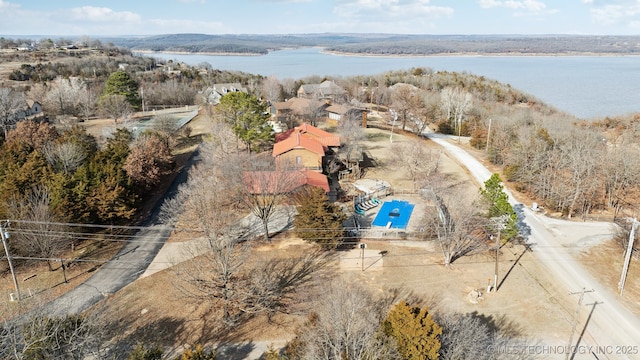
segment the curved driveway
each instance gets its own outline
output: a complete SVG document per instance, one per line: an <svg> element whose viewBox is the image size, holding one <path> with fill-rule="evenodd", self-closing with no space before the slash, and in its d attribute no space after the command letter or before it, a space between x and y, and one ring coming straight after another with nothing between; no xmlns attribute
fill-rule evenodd
<svg viewBox="0 0 640 360"><path fill-rule="evenodd" d="M566 289L568 293L578 292L584 289L592 291L584 294L582 314L588 313L593 307L593 313L589 320L585 335L580 344L585 347L612 346L604 352L614 352L621 346L635 346L635 353L640 345L640 320L618 301L618 295L612 293L598 283L572 255L555 229L558 225L562 225L565 233L572 231L568 227L572 227L578 232L586 230L593 234L611 232L612 223L598 222L581 223L565 221L561 224L558 220L551 220L536 214L525 205L516 201L507 190L511 203L521 219L521 228L524 232L535 256ZM491 172L472 156L468 153L450 142L444 136L429 133L424 135L440 145L462 165L467 167L472 176L481 184L491 177ZM588 358L640 359L640 354L625 355L621 354L604 354L594 351ZM572 343L574 347L583 324L581 322ZM575 295L577 304L579 295Z"/></svg>
<svg viewBox="0 0 640 360"><path fill-rule="evenodd" d="M158 223L158 216L160 212L160 208L164 200L175 195L180 184L186 182L188 170L198 159L198 151L196 150L163 197L156 205L144 226L135 236L135 241L125 243L118 253L108 262L102 266L88 279L80 285L56 299L44 305L42 309L48 314L61 316L63 315L79 313L87 309L136 280L146 269L160 250L172 231L169 225Z"/></svg>

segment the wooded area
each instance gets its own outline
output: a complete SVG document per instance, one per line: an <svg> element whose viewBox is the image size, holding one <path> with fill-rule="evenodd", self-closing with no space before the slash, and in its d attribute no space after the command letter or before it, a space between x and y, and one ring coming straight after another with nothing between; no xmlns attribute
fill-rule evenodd
<svg viewBox="0 0 640 360"><path fill-rule="evenodd" d="M281 35L231 34L219 35L197 34L172 34L143 37L109 37L93 39L56 39L56 45L72 44L74 40L78 40L96 45L104 44L137 51L236 54L265 55L268 51L296 47L324 47L328 51L374 55L425 55L470 53L477 54L520 54L524 55L543 54L638 54L640 50L637 45L640 41L640 36L607 35L603 36L587 35L425 35L390 34L297 34ZM31 39L0 39L0 48L16 47L24 43L32 43ZM52 45L52 39L45 39Z"/></svg>

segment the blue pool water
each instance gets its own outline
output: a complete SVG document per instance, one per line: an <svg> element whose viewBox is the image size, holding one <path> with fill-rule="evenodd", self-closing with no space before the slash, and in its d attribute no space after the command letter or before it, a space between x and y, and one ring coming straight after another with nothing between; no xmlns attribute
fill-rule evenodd
<svg viewBox="0 0 640 360"><path fill-rule="evenodd" d="M384 202L372 224L374 226L397 229L406 229L413 210L415 205L403 200L393 200Z"/></svg>

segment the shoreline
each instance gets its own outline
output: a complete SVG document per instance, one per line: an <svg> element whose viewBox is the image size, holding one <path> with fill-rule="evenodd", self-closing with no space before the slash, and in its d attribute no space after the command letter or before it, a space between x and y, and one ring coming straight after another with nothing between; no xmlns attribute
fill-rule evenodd
<svg viewBox="0 0 640 360"><path fill-rule="evenodd" d="M633 57L640 56L640 52L636 53L621 53L599 52L574 52L568 53L564 52L550 53L497 52L493 53L469 52L441 53L423 54L382 54L360 53L346 52L327 50L322 47L300 47L298 48L288 47L277 49L269 49L267 54L257 53L240 53L218 52L197 52L175 51L132 50L132 53L138 53L148 55L160 53L164 54L187 55L224 56L265 56L272 52L308 48L321 48L320 53L335 56L358 57L381 58L417 58L440 57L601 57Z"/></svg>
<svg viewBox="0 0 640 360"><path fill-rule="evenodd" d="M164 54L187 55L196 55L219 56L263 56L269 54L255 53L239 53L217 52L197 52L175 51L164 51L142 50L135 50L131 49L131 53L149 54L153 54L160 53Z"/></svg>
<svg viewBox="0 0 640 360"><path fill-rule="evenodd" d="M442 57L528 57L581 57L579 56L589 57L608 56L606 57L621 56L640 56L640 52L627 54L598 52L584 52L562 53L527 53L517 52L489 53L467 52L445 53L423 54L377 54L359 53L345 52L326 50L322 50L321 53L330 55L341 56L363 57L382 58L399 58Z"/></svg>

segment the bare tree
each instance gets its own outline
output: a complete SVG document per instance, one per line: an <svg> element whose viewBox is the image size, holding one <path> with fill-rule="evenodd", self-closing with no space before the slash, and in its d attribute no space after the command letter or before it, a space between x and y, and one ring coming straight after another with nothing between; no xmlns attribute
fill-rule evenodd
<svg viewBox="0 0 640 360"><path fill-rule="evenodd" d="M53 113L60 115L73 114L73 115L77 114L76 107L79 101L81 93L86 92L87 87L84 81L78 78L67 78L57 77L52 83L46 95L51 104L55 104L55 108L49 110Z"/></svg>
<svg viewBox="0 0 640 360"><path fill-rule="evenodd" d="M407 141L401 142L397 142L392 145L392 149L396 161L406 169L414 184L422 180L424 180L437 171L441 152L429 149L423 141L416 139L408 139Z"/></svg>
<svg viewBox="0 0 640 360"><path fill-rule="evenodd" d="M231 235L233 226L240 219L236 201L232 196L235 192L234 185L213 160L206 160L201 164L190 169L188 182L180 188L175 198L163 204L162 209L163 216L169 223L175 223L178 228L183 226L202 233L202 241L195 243L186 250L186 257L193 259L175 268L182 282L175 284L187 297L202 301L214 301L218 302L222 320L229 325L236 322L239 310L234 305L238 296L236 286L239 271L247 255L247 243L241 243ZM210 144L200 150L203 159L217 158L216 153L219 149L216 144Z"/></svg>
<svg viewBox="0 0 640 360"><path fill-rule="evenodd" d="M240 219L242 213L238 207L239 200L236 196L237 177L232 176L234 168L238 171L238 162L230 163L231 174L223 163L217 162L216 158L224 153L217 144L211 144L204 149L203 157L208 159L192 170L187 184L181 187L177 197L163 206L163 215L176 222L178 229L182 223L203 234L201 238L193 242L184 255L191 260L174 267L181 281L176 284L183 294L199 302L205 301L218 311L223 324L232 326L249 317L263 313L271 314L276 311L283 311L289 304L292 295L312 279L312 274L321 268L327 256L313 251L298 256L269 258L257 257L251 250L252 243L244 240L243 234L250 231Z"/></svg>
<svg viewBox="0 0 640 360"><path fill-rule="evenodd" d="M99 316L97 310L79 315L69 315L56 317L45 314L41 308L19 316L25 309L12 309L10 314L5 313L4 321L0 323L0 357L8 359L69 359L100 358L104 337L104 319Z"/></svg>
<svg viewBox="0 0 640 360"><path fill-rule="evenodd" d="M15 123L18 113L26 108L26 101L23 94L10 88L0 88L0 125L4 133L5 139L9 130Z"/></svg>
<svg viewBox="0 0 640 360"><path fill-rule="evenodd" d="M370 292L356 283L343 281L335 279L327 287L323 287L321 296L314 297L312 303L314 313L311 321L299 338L302 345L301 358L311 360L342 359L358 360L373 359L401 359L379 330L381 322L385 317L390 305L389 299L378 299Z"/></svg>
<svg viewBox="0 0 640 360"><path fill-rule="evenodd" d="M295 189L299 183L301 174L299 170L293 169L285 164L280 163L276 167L271 158L267 159L259 156L253 156L247 159L248 163L245 171L242 176L242 182L243 186L240 187L241 199L250 212L261 221L265 240L269 240L269 224L271 220L278 211L282 211L281 206L291 193Z"/></svg>
<svg viewBox="0 0 640 360"><path fill-rule="evenodd" d="M19 230L14 231L16 239L14 245L20 254L24 256L36 256L46 259L50 271L54 271L51 262L61 251L67 242L66 227L56 221L57 219L51 211L49 206L51 200L49 192L45 187L36 187L29 192L25 198L19 198L15 197L8 205L7 211L9 215L14 220L14 229L19 226Z"/></svg>
<svg viewBox="0 0 640 360"><path fill-rule="evenodd" d="M640 151L636 148L632 146L616 146L609 149L607 158L599 160L603 169L602 173L605 192L604 194L606 206L614 210L614 214L617 216L625 204L629 200L625 200L633 193L628 190L640 187Z"/></svg>
<svg viewBox="0 0 640 360"><path fill-rule="evenodd" d="M341 119L340 123L338 125L338 129L341 139L342 146L339 151L338 156L346 162L347 166L351 166L352 157L356 151L356 153L362 150L362 144L365 138L365 134L362 126L361 119L355 112L351 112ZM361 154L356 154L358 158L359 160Z"/></svg>
<svg viewBox="0 0 640 360"><path fill-rule="evenodd" d="M502 317L495 318L491 316L485 316L475 312L468 314L448 314L439 317L437 321L444 328L440 338L441 342L440 358L444 360L454 360L477 359L489 360L508 359L518 359L522 360L539 358L537 354L529 353L525 351L509 353L497 351L487 351L487 349L514 348L524 348L528 346L534 346L536 342L530 339L524 338L522 332L517 325Z"/></svg>
<svg viewBox="0 0 640 360"><path fill-rule="evenodd" d="M268 76L263 80L262 85L261 92L263 97L267 100L273 103L281 100L282 96L282 88L276 76Z"/></svg>
<svg viewBox="0 0 640 360"><path fill-rule="evenodd" d="M126 99L126 97L122 95L105 95L100 99L99 103L99 107L102 113L114 119L114 122L117 127L118 119L124 119L133 113L133 108Z"/></svg>
<svg viewBox="0 0 640 360"><path fill-rule="evenodd" d="M460 137L462 124L465 120L467 114L471 108L472 104L472 95L460 87L447 87L442 90L441 95L441 107L447 120L453 123L455 131Z"/></svg>
<svg viewBox="0 0 640 360"><path fill-rule="evenodd" d="M49 143L44 148L44 154L48 163L56 169L65 173L65 174L69 174L76 170L84 161L87 155L84 152L82 147L78 144L74 142L66 142L62 143Z"/></svg>
<svg viewBox="0 0 640 360"><path fill-rule="evenodd" d="M420 93L420 89L410 84L398 84L395 89L392 95L392 105L395 111L400 115L402 127L402 131L406 129L406 125L410 118L418 116L422 112L421 109L424 108L424 101Z"/></svg>
<svg viewBox="0 0 640 360"><path fill-rule="evenodd" d="M438 102L440 97L434 96L429 93L422 91L422 102L418 102L415 109L411 111L415 112L408 120L412 130L416 134L422 134L427 128L429 124L435 122L438 116L439 110Z"/></svg>
<svg viewBox="0 0 640 360"><path fill-rule="evenodd" d="M442 198L433 191L428 191L426 196L433 201L434 206L427 209L422 221L425 229L429 229L434 233L442 252L444 265L448 266L457 259L463 256L467 255L485 247L485 242L487 238L484 228L486 224L486 220L478 211L475 202L469 201L463 197L459 196L453 198L446 203Z"/></svg>
<svg viewBox="0 0 640 360"><path fill-rule="evenodd" d="M605 145L595 133L585 131L567 136L559 148L560 153L560 157L564 159L566 165L565 170L568 177L566 182L571 188L568 204L568 216L571 217L575 211L582 214L589 212L592 207L599 185L600 185L597 173L599 161L602 157L597 154L608 150Z"/></svg>
<svg viewBox="0 0 640 360"><path fill-rule="evenodd" d="M98 101L98 97L96 93L88 87L86 87L79 92L76 101L77 111L77 115L86 120L91 116L95 114L96 109Z"/></svg>
<svg viewBox="0 0 640 360"><path fill-rule="evenodd" d="M175 79L171 79L159 83L155 82L144 87L144 96L145 104L158 105L188 105L193 104L196 98L197 92L194 88L187 83L179 81Z"/></svg>
<svg viewBox="0 0 640 360"><path fill-rule="evenodd" d="M286 78L281 81L281 83L282 89L284 93L285 98L289 98L296 97L296 93L298 84L297 84L295 80L291 78Z"/></svg>
<svg viewBox="0 0 640 360"><path fill-rule="evenodd" d="M324 102L315 98L313 98L308 100L307 104L300 114L296 114L302 117L310 124L314 126L317 126L324 113L324 108L323 106Z"/></svg>

